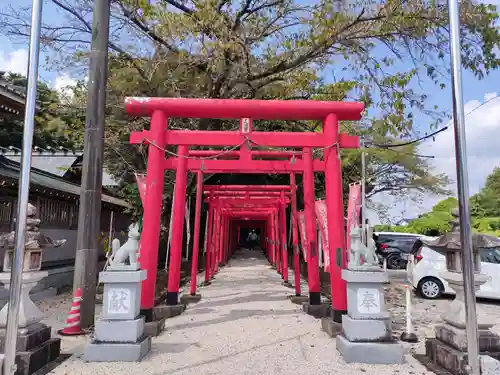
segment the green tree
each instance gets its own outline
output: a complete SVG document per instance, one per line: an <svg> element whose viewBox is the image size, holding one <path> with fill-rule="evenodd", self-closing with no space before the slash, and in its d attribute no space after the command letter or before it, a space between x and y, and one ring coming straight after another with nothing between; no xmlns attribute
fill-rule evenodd
<svg viewBox="0 0 500 375"><path fill-rule="evenodd" d="M431 236L436 236L445 233L451 229L451 221L452 219L451 210L459 205L456 198L450 197L439 202L435 205L430 212L423 214L405 226L376 226L375 229L379 231L383 230L387 231L404 232L421 234Z"/></svg>
<svg viewBox="0 0 500 375"><path fill-rule="evenodd" d="M58 109L60 106L60 100L56 91L43 82L39 82L37 94L37 108L35 119L36 123L34 137L33 145L43 148L60 146L65 147L71 147L72 143L61 130L59 124ZM6 147L13 146L18 148L22 148L23 134L23 115L17 115L7 114L0 116L0 147ZM23 92L26 86L26 77L16 74L6 73L0 72L0 80L6 82L13 87Z"/></svg>
<svg viewBox="0 0 500 375"><path fill-rule="evenodd" d="M342 123L342 129L362 135L373 144L390 143L414 137L414 119L417 112L437 124L447 115L428 102L426 94L419 91L418 84L425 76L442 89L448 82L448 32L447 5L431 2L393 0L353 6L347 11L338 10L336 0L319 0L312 3L290 0L211 0L202 2L169 0L115 0L112 7L108 101L106 129L106 162L124 182L132 181L131 172L144 170L144 148L128 146L128 135L131 129L140 129L147 125L143 119L128 119L123 110L124 96L150 96L269 99L360 100L366 104L367 112L362 123ZM87 51L92 36L91 13L93 3L86 0L50 0L50 4L61 15L43 26L43 41L57 56L49 61L55 69L86 67ZM430 174L425 159L406 154L415 148L403 146L394 150L370 150L370 174L371 194L382 192L401 194L405 189L438 190L446 186L446 178ZM498 18L496 7L465 0L461 4L463 66L480 79L500 63L493 50L499 45L500 33L496 25ZM0 12L0 30L14 40L28 36L30 9L12 6ZM169 125L174 128L203 129L226 129L235 127L235 121L172 119ZM257 122L257 128L264 130L319 130L318 124L299 122ZM343 152L344 182L359 179L359 151ZM171 175L167 173L167 195L171 187ZM78 101L79 117L86 106ZM334 71L333 78L325 78L330 71Z"/></svg>
<svg viewBox="0 0 500 375"><path fill-rule="evenodd" d="M471 197L471 212L474 217L500 217L500 167L495 167L491 173L487 176L484 187L480 191L480 192Z"/></svg>

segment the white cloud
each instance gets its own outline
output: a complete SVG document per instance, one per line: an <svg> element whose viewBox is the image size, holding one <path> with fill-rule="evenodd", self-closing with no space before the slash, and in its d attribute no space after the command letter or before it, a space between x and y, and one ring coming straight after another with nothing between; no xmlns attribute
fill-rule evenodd
<svg viewBox="0 0 500 375"><path fill-rule="evenodd" d="M497 93L485 93L483 100L473 100L466 103L464 107L466 116L466 139L469 189L470 196L477 193L484 184L486 178L496 166L500 166L500 148L498 140L500 139L500 98L496 99ZM420 154L436 156L430 163L435 173L446 173L453 182L449 187L456 195L456 173L454 133L453 123L449 122L448 129L435 137L435 141L430 140L423 142L418 151ZM374 201L386 204L390 202L392 207L388 215L394 218L406 217L410 218L415 217L420 213L430 210L434 204L444 198L437 196L425 196L422 202L416 203L410 199L398 201L391 197L381 196L374 197ZM370 218L375 223L379 222L376 214L371 213Z"/></svg>
<svg viewBox="0 0 500 375"><path fill-rule="evenodd" d="M73 94L72 87L76 85L77 81L73 79L67 74L63 74L63 75L57 77L54 82L54 89L59 92L62 100L69 100L72 98Z"/></svg>
<svg viewBox="0 0 500 375"><path fill-rule="evenodd" d="M500 148L498 142L500 134L500 99L494 99L498 93L486 93L482 102L478 100L473 100L466 103L464 108L466 116L466 138L468 169L468 178L470 195L478 192L484 184L486 176L490 173L495 166L500 166ZM453 180L452 189L456 191L456 170L454 142L454 130L453 125L450 121L449 127L446 131L436 137L435 142L424 142L419 148L419 152L436 156L432 163L435 171L441 173L446 173Z"/></svg>
<svg viewBox="0 0 500 375"><path fill-rule="evenodd" d="M28 63L28 49L19 49L14 51L7 53L0 50L0 71L15 73L26 75ZM63 73L62 75L56 77L51 84L52 87L61 94L62 100L67 100L71 99L72 95L71 87L76 85L77 81L73 79L67 74Z"/></svg>
<svg viewBox="0 0 500 375"><path fill-rule="evenodd" d="M8 53L6 53L0 50L0 71L4 71L21 74L25 75L27 70L28 58L28 51L25 49L19 49Z"/></svg>

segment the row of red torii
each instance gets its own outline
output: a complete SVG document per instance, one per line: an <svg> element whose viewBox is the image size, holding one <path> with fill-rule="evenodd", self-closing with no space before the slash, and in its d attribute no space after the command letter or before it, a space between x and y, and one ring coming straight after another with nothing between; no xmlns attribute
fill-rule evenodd
<svg viewBox="0 0 500 375"><path fill-rule="evenodd" d="M231 235L233 226L238 224L235 219L248 218L265 220L267 226L263 228L267 239L265 244L270 261L277 267L284 280L288 281L288 259L286 255L286 226L283 212L288 204L292 204L292 214L296 213L295 174L303 173L304 209L306 222L309 305L321 305L314 202L314 172L325 173L325 198L327 210L332 310L332 317L339 322L347 309L346 286L340 271L346 267L346 248L341 163L339 152L341 148L359 148L359 137L339 133L339 121L355 121L360 119L364 104L352 102L196 99L172 98L126 98L126 110L130 116L151 117L150 129L132 133L130 139L131 144L148 143L147 175L140 257L141 268L147 270L147 279L142 283L141 310L147 320L152 319L154 304L164 180L165 170L176 170L170 255L166 304L172 306L179 305L180 274L184 225L187 173L195 172L198 176L196 215L193 249L197 251L199 243L199 220L203 173L231 173L286 174L290 176L290 186L264 189L259 188L262 197L255 193L251 197L238 194L237 189L208 190L206 199L210 204L207 241L207 282L217 270L220 262L226 262L235 239ZM240 119L240 131L209 131L169 130L168 118L189 118ZM252 120L323 120L323 132L254 132ZM298 151L252 151L253 146L291 148ZM216 150L189 150L195 146L212 147L232 147L235 151L223 152ZM177 145L176 157L165 158L165 148ZM323 160L312 158L315 147L323 150ZM295 248L298 244L296 224L292 228ZM196 293L196 280L191 287L191 293ZM295 263L296 277L300 267ZM251 205L243 203L252 198ZM297 278L295 286L301 288ZM286 160L264 160L278 158Z"/></svg>

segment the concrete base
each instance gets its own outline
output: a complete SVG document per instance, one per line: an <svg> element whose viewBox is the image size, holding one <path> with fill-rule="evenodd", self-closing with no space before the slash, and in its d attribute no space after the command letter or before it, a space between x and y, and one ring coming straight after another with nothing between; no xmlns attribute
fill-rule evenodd
<svg viewBox="0 0 500 375"><path fill-rule="evenodd" d="M168 319L173 317L178 316L184 312L186 308L186 304L181 304L177 305L160 305L153 307L153 320L160 320L164 318Z"/></svg>
<svg viewBox="0 0 500 375"><path fill-rule="evenodd" d="M342 315L342 326L344 335L346 339L352 342L383 342L390 341L392 337L392 324L391 319L377 320L356 320L351 318L347 315Z"/></svg>
<svg viewBox="0 0 500 375"><path fill-rule="evenodd" d="M133 320L116 321L99 319L95 323L94 340L101 342L108 342L115 343L119 342L124 343L135 343L144 333L144 329L145 321L143 317Z"/></svg>
<svg viewBox="0 0 500 375"><path fill-rule="evenodd" d="M334 321L331 317L326 317L328 318L322 318L321 320L321 324L322 328L329 336L333 338L342 333L342 326L341 324Z"/></svg>
<svg viewBox="0 0 500 375"><path fill-rule="evenodd" d="M160 305L153 307L153 320L159 320L164 318L169 319L182 314L186 309L186 305L182 304L178 304L180 305Z"/></svg>
<svg viewBox="0 0 500 375"><path fill-rule="evenodd" d="M145 336L139 343L111 343L93 342L88 345L84 352L83 360L87 362L138 362L142 360L151 349L151 337Z"/></svg>
<svg viewBox="0 0 500 375"><path fill-rule="evenodd" d="M47 341L33 349L25 352L17 352L15 361L17 368L15 375L30 375L43 368L54 361L59 357L61 341L58 337Z"/></svg>
<svg viewBox="0 0 500 375"><path fill-rule="evenodd" d="M316 318L321 318L330 317L331 315L331 305L327 303L322 303L318 305L312 305L308 303L305 303L301 306L303 306L303 311L307 314L312 316Z"/></svg>
<svg viewBox="0 0 500 375"><path fill-rule="evenodd" d="M18 331L16 346L16 352L25 352L37 347L47 341L51 338L51 328L41 323L36 323ZM5 337L5 328L0 331L0 351L4 353Z"/></svg>
<svg viewBox="0 0 500 375"><path fill-rule="evenodd" d="M61 340L58 338L51 339L51 328L41 323L36 323L19 330L16 342L16 357L15 361L17 368L16 375L30 375L54 361L60 356L60 346ZM5 336L5 329L0 334L0 350L4 352Z"/></svg>
<svg viewBox="0 0 500 375"><path fill-rule="evenodd" d="M412 333L403 332L400 337L400 341L411 343L418 343L418 338L416 334L412 332Z"/></svg>
<svg viewBox="0 0 500 375"><path fill-rule="evenodd" d="M294 288L293 283L292 285L289 281L286 281L282 282L282 285L288 288Z"/></svg>
<svg viewBox="0 0 500 375"><path fill-rule="evenodd" d="M297 295L293 295L289 296L290 301L295 304L301 305L309 302L309 297L305 295L295 296Z"/></svg>
<svg viewBox="0 0 500 375"><path fill-rule="evenodd" d="M454 375L466 375L470 373L466 370L468 369L467 353L457 349L442 341L436 338L427 338L425 344L425 354L429 361L435 365L438 368L444 369ZM489 356L498 361L500 358L500 351L495 352L481 352L482 356ZM494 361L490 360L486 360L486 365L494 367ZM494 374L499 374L498 370Z"/></svg>
<svg viewBox="0 0 500 375"><path fill-rule="evenodd" d="M180 297L180 303L185 305L191 303L196 303L200 301L202 297L200 294L190 295L192 294L185 294Z"/></svg>
<svg viewBox="0 0 500 375"><path fill-rule="evenodd" d="M396 341L380 343L382 342L350 342L342 335L337 335L336 340L336 345L337 349L342 356L344 361L348 363L384 364L401 364L405 363L405 351L402 345Z"/></svg>
<svg viewBox="0 0 500 375"><path fill-rule="evenodd" d="M500 374L500 361L497 360L487 355L480 355L480 359L481 375L496 375Z"/></svg>
<svg viewBox="0 0 500 375"><path fill-rule="evenodd" d="M432 363L450 372L455 375L468 375L467 366L468 368L467 354L448 345L435 338L428 338L425 343L426 355Z"/></svg>
<svg viewBox="0 0 500 375"><path fill-rule="evenodd" d="M467 343L466 332L464 329L458 328L448 324L440 324L435 326L435 337L441 341L448 344L458 350L465 352L467 351ZM479 352L500 352L500 336L499 336L488 330L479 330Z"/></svg>
<svg viewBox="0 0 500 375"><path fill-rule="evenodd" d="M154 337L158 336L164 331L165 327L165 322L166 320L167 319L163 318L157 321L147 322L146 322L144 326L144 335L152 337Z"/></svg>

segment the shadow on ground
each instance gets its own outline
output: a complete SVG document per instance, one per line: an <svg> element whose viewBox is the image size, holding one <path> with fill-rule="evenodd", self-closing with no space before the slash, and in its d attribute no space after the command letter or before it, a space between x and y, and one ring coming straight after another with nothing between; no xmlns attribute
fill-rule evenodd
<svg viewBox="0 0 500 375"><path fill-rule="evenodd" d="M295 340L300 340L304 335L298 335L282 340L281 340L270 343L252 347L248 349L217 357L210 360L204 361L199 362L194 364L167 371L168 372L159 372L150 375L159 375L174 374L181 371L188 370L193 370L198 367L206 365L213 364L220 361L234 357L260 349L267 347L272 347L276 345L282 344L289 343Z"/></svg>

